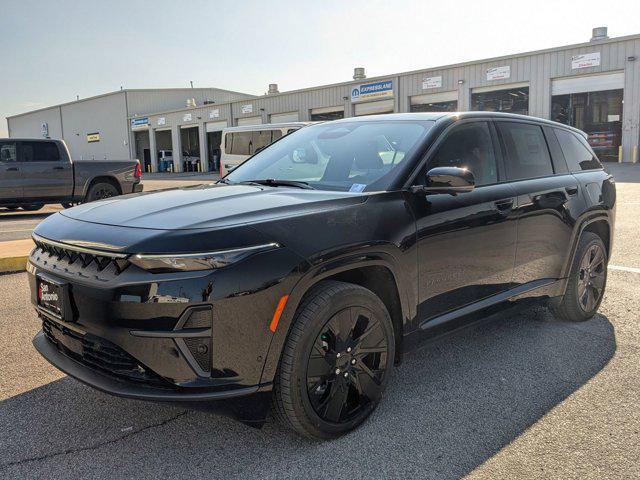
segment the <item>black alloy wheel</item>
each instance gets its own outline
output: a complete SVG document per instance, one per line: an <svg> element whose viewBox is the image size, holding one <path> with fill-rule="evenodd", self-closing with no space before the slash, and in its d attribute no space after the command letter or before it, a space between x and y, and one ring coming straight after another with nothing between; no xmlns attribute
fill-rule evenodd
<svg viewBox="0 0 640 480"><path fill-rule="evenodd" d="M395 355L395 343L394 328L385 304L372 291L357 285L336 281L321 281L308 292L297 309L291 324L274 381L273 398L274 415L282 422L303 436L314 439L330 439L338 437L356 428L373 412L382 397L392 372Z"/></svg>
<svg viewBox="0 0 640 480"><path fill-rule="evenodd" d="M307 365L307 392L311 403L316 413L325 421L337 423L348 422L373 406L381 397L388 352L388 344L381 324L369 310L363 307L350 307L337 313L327 322L315 341Z"/></svg>
<svg viewBox="0 0 640 480"><path fill-rule="evenodd" d="M551 307L555 314L562 319L575 322L588 320L594 316L598 309L603 298L606 285L607 271L607 250L601 237L592 232L583 232L581 236L574 256L571 270L568 277L565 292L562 298L552 300Z"/></svg>
<svg viewBox="0 0 640 480"><path fill-rule="evenodd" d="M580 263L579 280L577 284L579 303L584 312L591 312L598 303L602 296L605 284L605 272L606 268L605 263L605 254L601 245L594 243L586 250Z"/></svg>

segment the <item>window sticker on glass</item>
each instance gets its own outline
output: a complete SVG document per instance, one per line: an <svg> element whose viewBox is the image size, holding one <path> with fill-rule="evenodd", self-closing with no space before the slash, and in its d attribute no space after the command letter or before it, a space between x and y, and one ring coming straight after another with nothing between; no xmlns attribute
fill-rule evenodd
<svg viewBox="0 0 640 480"><path fill-rule="evenodd" d="M363 192L367 185L365 184L353 183L349 190L351 192Z"/></svg>

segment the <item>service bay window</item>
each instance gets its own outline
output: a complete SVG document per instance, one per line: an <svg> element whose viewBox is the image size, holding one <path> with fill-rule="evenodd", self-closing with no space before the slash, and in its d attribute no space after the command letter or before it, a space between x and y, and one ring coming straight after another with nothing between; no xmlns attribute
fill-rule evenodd
<svg viewBox="0 0 640 480"><path fill-rule="evenodd" d="M517 114L528 115L529 109L529 86L515 88L472 93L472 110L477 111L482 111L501 112Z"/></svg>
<svg viewBox="0 0 640 480"><path fill-rule="evenodd" d="M552 98L552 120L572 126L584 131L588 134L588 141L595 152L602 161L618 161L618 150L621 144L622 134L623 89L555 95Z"/></svg>

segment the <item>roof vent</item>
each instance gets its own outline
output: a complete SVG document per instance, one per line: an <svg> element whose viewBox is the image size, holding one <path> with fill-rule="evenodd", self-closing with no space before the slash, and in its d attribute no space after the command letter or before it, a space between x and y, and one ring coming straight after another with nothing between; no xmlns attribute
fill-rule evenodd
<svg viewBox="0 0 640 480"><path fill-rule="evenodd" d="M608 39L609 38L607 34L607 29L606 25L601 27L597 27L593 28L591 41L595 41Z"/></svg>
<svg viewBox="0 0 640 480"><path fill-rule="evenodd" d="M279 94L278 85L274 83L271 84L269 84L268 94L270 95L273 94Z"/></svg>
<svg viewBox="0 0 640 480"><path fill-rule="evenodd" d="M186 102L186 106L187 108L196 107L196 102L195 98L188 98Z"/></svg>
<svg viewBox="0 0 640 480"><path fill-rule="evenodd" d="M365 69L362 67L355 67L354 70L353 79L356 80L361 80L366 78Z"/></svg>

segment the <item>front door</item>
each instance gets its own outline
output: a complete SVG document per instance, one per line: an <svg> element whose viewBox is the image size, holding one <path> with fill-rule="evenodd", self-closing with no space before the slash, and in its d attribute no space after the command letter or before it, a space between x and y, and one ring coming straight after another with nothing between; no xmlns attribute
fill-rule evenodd
<svg viewBox="0 0 640 480"><path fill-rule="evenodd" d="M492 124L486 121L473 120L456 125L449 129L422 173L422 179L429 169L439 166L451 166L467 168L474 174L476 187L473 191L454 196L447 194L415 195L412 200L417 224L419 295L418 318L422 322L507 290L512 286L512 280L516 247L515 192L509 184L500 183L504 178L501 158Z"/></svg>
<svg viewBox="0 0 640 480"><path fill-rule="evenodd" d="M11 201L20 201L22 198L22 174L20 170L20 166L17 160L17 151L16 142L11 140L0 140L0 200L4 203Z"/></svg>
<svg viewBox="0 0 640 480"><path fill-rule="evenodd" d="M58 143L50 141L19 141L18 146L19 165L23 174L23 193L25 201L35 200L40 203L48 201L60 201L71 197L73 189L73 175L72 164L65 160L65 156L60 153Z"/></svg>

